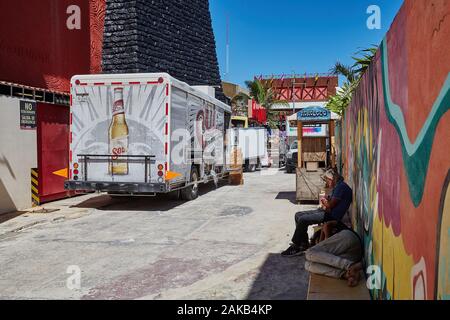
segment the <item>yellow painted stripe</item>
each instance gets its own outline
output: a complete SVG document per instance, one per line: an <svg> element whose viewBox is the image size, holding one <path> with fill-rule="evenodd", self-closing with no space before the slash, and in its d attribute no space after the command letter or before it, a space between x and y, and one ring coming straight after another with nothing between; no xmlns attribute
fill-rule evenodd
<svg viewBox="0 0 450 320"><path fill-rule="evenodd" d="M39 197L33 194L32 193L32 197L38 204L40 201Z"/></svg>
<svg viewBox="0 0 450 320"><path fill-rule="evenodd" d="M33 186L31 186L32 191L36 194L40 193L38 191L38 189Z"/></svg>
<svg viewBox="0 0 450 320"><path fill-rule="evenodd" d="M38 174L37 171L33 170L31 170L31 174L35 177L38 178Z"/></svg>
<svg viewBox="0 0 450 320"><path fill-rule="evenodd" d="M36 186L38 186L38 181L36 179L32 178L31 179L32 183Z"/></svg>

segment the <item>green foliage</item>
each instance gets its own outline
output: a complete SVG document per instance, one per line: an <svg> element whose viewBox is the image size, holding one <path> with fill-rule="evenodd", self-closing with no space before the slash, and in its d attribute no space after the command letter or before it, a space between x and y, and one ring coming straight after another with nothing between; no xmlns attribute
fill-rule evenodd
<svg viewBox="0 0 450 320"><path fill-rule="evenodd" d="M347 79L348 82L352 82L356 80L357 75L355 71L353 65L352 67L341 64L343 63L337 62L336 62L335 66L330 70L332 74L345 76L344 77Z"/></svg>
<svg viewBox="0 0 450 320"><path fill-rule="evenodd" d="M367 48L369 49L360 50L355 54L360 55L351 58L356 62L351 66L346 66L337 61L336 65L330 70L333 74L345 76L346 81L335 95L330 98L326 105L327 109L340 115L342 115L346 108L350 105L353 93L358 86L363 75L370 65L378 49L377 47Z"/></svg>
<svg viewBox="0 0 450 320"><path fill-rule="evenodd" d="M348 106L350 104L353 92L358 85L359 81L355 81L353 82L346 82L335 95L331 97L327 103L326 107L331 111L337 114L342 115L344 111Z"/></svg>
<svg viewBox="0 0 450 320"><path fill-rule="evenodd" d="M288 102L284 100L278 100L277 95L273 87L273 83L274 79L271 79L262 81L258 79L251 81L246 81L246 84L250 93L250 96L247 96L247 99L253 98L259 105L266 109L268 125L272 128L276 128L278 112L272 109L274 105L284 105L288 106Z"/></svg>
<svg viewBox="0 0 450 320"><path fill-rule="evenodd" d="M373 47L371 48L370 48L358 51L356 54L358 54L362 53L362 56L352 57L352 58L355 62L352 68L356 68L355 71L358 75L360 77L361 77L370 65L378 49L377 47Z"/></svg>

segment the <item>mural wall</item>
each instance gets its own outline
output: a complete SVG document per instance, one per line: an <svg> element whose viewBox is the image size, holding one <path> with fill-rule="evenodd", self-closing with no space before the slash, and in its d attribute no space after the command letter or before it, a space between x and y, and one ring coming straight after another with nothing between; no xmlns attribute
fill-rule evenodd
<svg viewBox="0 0 450 320"><path fill-rule="evenodd" d="M344 175L353 188L355 200L352 206L355 227L364 239L367 265L376 265L382 270L381 285L373 288L371 292L373 299L450 299L450 111L450 2L446 0L406 0L383 42L370 68L365 74L342 123L341 157Z"/></svg>

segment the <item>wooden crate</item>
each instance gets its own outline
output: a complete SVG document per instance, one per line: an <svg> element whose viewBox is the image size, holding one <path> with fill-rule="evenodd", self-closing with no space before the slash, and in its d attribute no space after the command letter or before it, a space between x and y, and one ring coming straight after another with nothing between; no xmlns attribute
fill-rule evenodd
<svg viewBox="0 0 450 320"><path fill-rule="evenodd" d="M315 172L309 172L304 168L297 168L296 175L296 199L299 203L303 201L318 203L319 201L319 196L321 192L325 187L325 184L321 177L325 170L321 169Z"/></svg>
<svg viewBox="0 0 450 320"><path fill-rule="evenodd" d="M241 150L237 147L233 147L230 153L230 162L229 166L232 171L236 171L237 170L242 169L243 165L243 155Z"/></svg>
<svg viewBox="0 0 450 320"><path fill-rule="evenodd" d="M310 162L325 162L326 160L326 152L304 152L303 155L303 161Z"/></svg>
<svg viewBox="0 0 450 320"><path fill-rule="evenodd" d="M319 168L319 163L317 162L313 162L309 161L307 162L306 163L306 171L309 172L317 172Z"/></svg>
<svg viewBox="0 0 450 320"><path fill-rule="evenodd" d="M241 173L232 172L229 176L229 183L232 185L243 185L244 183L243 175L242 171Z"/></svg>

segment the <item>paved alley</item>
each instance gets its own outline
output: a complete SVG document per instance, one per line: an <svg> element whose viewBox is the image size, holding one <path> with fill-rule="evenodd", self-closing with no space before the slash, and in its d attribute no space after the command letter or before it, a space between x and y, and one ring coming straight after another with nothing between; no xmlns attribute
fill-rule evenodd
<svg viewBox="0 0 450 320"><path fill-rule="evenodd" d="M295 204L295 175L277 171L273 174L266 171L245 174L245 185L233 187L222 182L217 190L213 184L200 187L201 196L193 202L179 201L170 196L151 198L126 198L112 199L107 195L90 194L44 205L45 210L60 209L50 213L36 213L24 212L2 217L3 221L0 225L0 298L7 299L250 299L306 299L308 276L305 270L303 257L283 258L278 255L289 243L294 226L294 213L303 207ZM79 289L70 284L77 269L81 272Z"/></svg>

